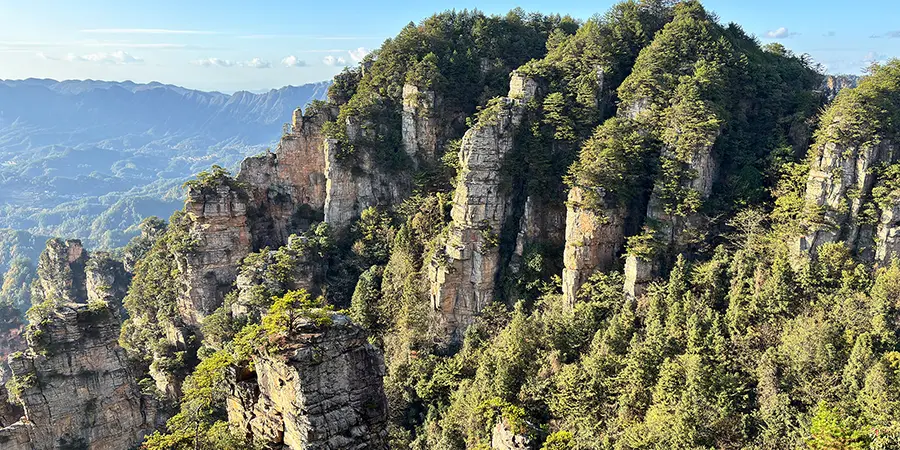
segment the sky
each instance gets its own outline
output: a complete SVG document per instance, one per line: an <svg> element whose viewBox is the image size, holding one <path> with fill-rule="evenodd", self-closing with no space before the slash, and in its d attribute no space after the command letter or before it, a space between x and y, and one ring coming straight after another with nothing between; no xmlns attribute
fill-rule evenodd
<svg viewBox="0 0 900 450"><path fill-rule="evenodd" d="M46 78L61 79L90 79L144 82L157 81L196 89L232 92L239 90L257 91L330 79L346 65L353 65L407 24L448 9L477 9L492 14L502 14L517 6L529 11L566 14L583 20L608 9L613 0L571 1L529 0L404 1L396 0L281 1L195 0L0 0L0 79ZM724 23L736 22L763 43L779 42L798 54L808 53L831 73L861 73L869 64L900 56L900 5L897 0L859 0L851 3L823 0L707 0L703 4Z"/></svg>

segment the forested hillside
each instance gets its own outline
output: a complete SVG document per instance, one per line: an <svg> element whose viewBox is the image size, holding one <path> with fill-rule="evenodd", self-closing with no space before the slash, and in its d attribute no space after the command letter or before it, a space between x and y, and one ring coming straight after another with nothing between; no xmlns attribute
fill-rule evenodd
<svg viewBox="0 0 900 450"><path fill-rule="evenodd" d="M497 449L510 450L655 449L887 449L900 447L900 122L900 59L874 66L859 80L828 78L813 61L778 44L763 46L736 24L723 24L697 1L626 0L586 21L514 11L504 16L453 10L410 24L362 61L334 78L326 99L297 112L274 152L247 158L236 175L216 165L187 183L186 207L166 221L151 218L126 248L122 269L105 254L82 256L80 243L52 243L39 260L38 304L29 313L29 350L14 358L12 388L28 413L54 402L39 398L60 344L54 327L73 320L65 305L104 329L121 319L121 333L107 346L127 356L134 381L115 390L141 400L126 417L144 415L142 449ZM110 434L109 426L87 425L52 433L90 443ZM118 443L133 440L134 429L113 434ZM89 398L81 398L92 417L103 418Z"/></svg>

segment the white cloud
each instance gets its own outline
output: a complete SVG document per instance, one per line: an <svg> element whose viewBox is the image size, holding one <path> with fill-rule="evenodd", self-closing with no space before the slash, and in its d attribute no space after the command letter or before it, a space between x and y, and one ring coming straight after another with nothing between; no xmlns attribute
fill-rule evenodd
<svg viewBox="0 0 900 450"><path fill-rule="evenodd" d="M40 59L56 61L60 59L59 58L48 55L43 52L39 52L34 55Z"/></svg>
<svg viewBox="0 0 900 450"><path fill-rule="evenodd" d="M211 67L215 66L220 67L231 67L235 66L235 62L228 60L217 58L206 58L204 59L196 60L192 62L193 64L205 67Z"/></svg>
<svg viewBox="0 0 900 450"><path fill-rule="evenodd" d="M869 51L863 59L863 62L868 65L876 63L883 63L887 61L887 56L873 51Z"/></svg>
<svg viewBox="0 0 900 450"><path fill-rule="evenodd" d="M353 61L359 62L363 60L364 57L370 53L370 51L364 47L360 47L355 50L347 51Z"/></svg>
<svg viewBox="0 0 900 450"><path fill-rule="evenodd" d="M894 31L890 31L882 34L878 34L870 36L871 38L875 38L900 39L900 30L896 30Z"/></svg>
<svg viewBox="0 0 900 450"><path fill-rule="evenodd" d="M126 52L119 50L120 51L108 52L101 52L83 55L77 55L73 53L69 53L64 59L70 62L85 62L105 64L113 64L118 65L142 63L144 59L136 57ZM46 59L51 59L45 56L44 55Z"/></svg>
<svg viewBox="0 0 900 450"><path fill-rule="evenodd" d="M323 58L323 63L329 66L344 66L347 62L345 58L341 57L336 57L332 55L329 55Z"/></svg>
<svg viewBox="0 0 900 450"><path fill-rule="evenodd" d="M266 69L271 68L271 62L263 60L258 57L256 57L247 62L242 64L248 67L260 69Z"/></svg>
<svg viewBox="0 0 900 450"><path fill-rule="evenodd" d="M193 61L190 63L204 67L221 67L225 68L236 67L243 67L259 69L267 69L272 67L271 62L262 59L258 57L253 58L248 61L236 61L211 57Z"/></svg>
<svg viewBox="0 0 900 450"><path fill-rule="evenodd" d="M790 37L795 35L798 33L790 32L788 28L784 27L777 28L779 29L768 31L765 36L772 39L782 39Z"/></svg>
<svg viewBox="0 0 900 450"><path fill-rule="evenodd" d="M304 67L308 64L303 60L301 60L295 56L291 55L281 60L282 64L286 67Z"/></svg>
<svg viewBox="0 0 900 450"><path fill-rule="evenodd" d="M89 29L81 30L82 33L101 34L170 34L193 35L199 35L220 34L217 32L212 31L190 30L168 29L136 28L108 28L104 29Z"/></svg>

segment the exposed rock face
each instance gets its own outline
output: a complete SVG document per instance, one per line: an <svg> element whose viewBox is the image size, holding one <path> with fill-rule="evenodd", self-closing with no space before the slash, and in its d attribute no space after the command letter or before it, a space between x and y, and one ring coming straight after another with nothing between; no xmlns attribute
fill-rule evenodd
<svg viewBox="0 0 900 450"><path fill-rule="evenodd" d="M603 271L611 269L616 264L617 258L625 242L625 212L623 208L605 208L602 212L598 212L584 205L584 191L576 186L570 190L567 202L567 213L566 217L563 282L563 293L569 305L574 305L577 293L580 288L595 271Z"/></svg>
<svg viewBox="0 0 900 450"><path fill-rule="evenodd" d="M253 216L252 233L256 249L268 246L276 247L285 244L290 234L308 227L311 221L320 221L326 198L325 159L325 141L322 130L324 123L334 118L335 112L329 109L311 112L305 117L299 108L295 111L290 132L284 134L275 152L244 159L237 180L249 186Z"/></svg>
<svg viewBox="0 0 900 450"><path fill-rule="evenodd" d="M830 75L825 77L822 88L821 90L825 98L826 102L830 102L834 100L840 92L845 89L856 88L861 77L853 75Z"/></svg>
<svg viewBox="0 0 900 450"><path fill-rule="evenodd" d="M42 269L39 273L35 291L48 310L41 322L31 324L28 350L10 357L9 364L26 419L0 431L0 441L4 448L25 448L35 450L80 448L94 450L115 450L131 448L141 442L143 436L155 428L155 405L146 403L129 368L124 350L117 345L121 322L118 312L127 281L123 265L103 253L91 258L78 241L50 240L41 256Z"/></svg>
<svg viewBox="0 0 900 450"><path fill-rule="evenodd" d="M106 252L98 252L91 255L85 267L85 273L87 296L87 302L104 301L112 308L121 313L124 312L122 301L127 293L129 282L129 276L122 262L114 259Z"/></svg>
<svg viewBox="0 0 900 450"><path fill-rule="evenodd" d="M343 159L339 158L338 141L329 138L325 142L325 169L327 197L325 203L324 221L338 230L346 230L354 219L358 218L363 210L372 206L384 206L398 203L405 197L408 190L407 174L388 174L378 167L368 151L360 151L351 158ZM357 137L362 134L358 127L348 125L348 130L353 130Z"/></svg>
<svg viewBox="0 0 900 450"><path fill-rule="evenodd" d="M813 253L823 244L833 242L846 242L850 247L864 254L873 249L872 235L873 231L860 216L861 210L870 196L876 181L876 175L873 169L881 163L889 163L896 158L897 149L891 141L885 140L874 146L850 146L840 145L830 142L815 148L806 189L806 206L819 211L817 223L811 224L809 233L799 238L797 248L801 251ZM885 224L880 228L887 230L892 221L890 217L884 217ZM885 231L886 238L890 232Z"/></svg>
<svg viewBox="0 0 900 450"><path fill-rule="evenodd" d="M900 256L900 201L895 200L892 204L881 209L876 238L875 261L883 266L891 264L892 260ZM897 199L896 195L892 197Z"/></svg>
<svg viewBox="0 0 900 450"><path fill-rule="evenodd" d="M515 255L519 257L523 255L526 246L533 243L542 242L555 247L563 247L565 240L566 218L566 211L563 206L554 202L537 200L533 197L528 197L525 202L524 209L519 225L519 230L516 241Z"/></svg>
<svg viewBox="0 0 900 450"><path fill-rule="evenodd" d="M439 118L435 111L438 107L435 91L425 90L420 90L416 85L405 84L402 93L403 98L402 125L402 137L404 148L413 161L428 160L434 160L437 153Z"/></svg>
<svg viewBox="0 0 900 450"><path fill-rule="evenodd" d="M38 276L35 302L51 299L55 301L76 301L85 302L87 298L87 292L85 280L85 267L88 257L87 253L79 240L67 240L57 239L48 240L46 250L41 254L37 268Z"/></svg>
<svg viewBox="0 0 900 450"><path fill-rule="evenodd" d="M247 257L235 283L238 294L237 300L232 304L232 314L236 317L252 316L257 319L266 311L257 300L260 291L270 293L281 293L293 290L305 290L312 295L319 295L325 278L326 266L324 262L314 258L302 249L306 239L302 236L292 235L287 245L277 251L271 250L254 259ZM272 273L279 263L290 267L289 272L277 275Z"/></svg>
<svg viewBox="0 0 900 450"><path fill-rule="evenodd" d="M460 340L461 334L487 304L493 300L500 259L499 234L508 214L510 195L501 188L501 165L505 157L513 148L516 131L524 115L524 106L537 91L537 82L513 73L509 96L501 99L495 116L481 122L464 135L459 153L461 168L451 213L452 220L451 229L442 255L432 262L429 271L432 305L441 314L442 324L451 340Z"/></svg>
<svg viewBox="0 0 900 450"><path fill-rule="evenodd" d="M19 405L10 402L6 388L0 385L0 428L4 428L13 424L14 423L19 421L24 415L24 409Z"/></svg>
<svg viewBox="0 0 900 450"><path fill-rule="evenodd" d="M190 234L197 244L178 259L185 289L178 301L180 315L185 324L192 327L199 327L202 319L221 305L225 294L231 287L237 275L237 269L242 259L251 252L251 236L247 213L247 198L246 193L225 183L221 183L213 187L200 190L189 190L185 208L192 216L194 222Z"/></svg>
<svg viewBox="0 0 900 450"><path fill-rule="evenodd" d="M387 401L383 389L384 363L380 352L370 344L364 331L339 314L331 314L333 324L320 326L310 322L304 323L281 352L254 357L256 373L236 369L231 394L227 402L229 420L234 427L247 433L255 442L270 448L285 448L299 450L387 449Z"/></svg>
<svg viewBox="0 0 900 450"><path fill-rule="evenodd" d="M30 449L44 449L84 448L94 450L116 450L130 448L142 441L144 435L154 428L154 417L148 416L140 391L128 368L125 353L117 344L120 323L115 310L70 303L55 310L41 330L40 342L35 342L27 353L10 358L10 366L14 375L24 386L20 395L28 422L17 427L32 427ZM42 349L46 350L45 355L37 352Z"/></svg>
<svg viewBox="0 0 900 450"><path fill-rule="evenodd" d="M505 421L500 419L492 431L491 448L497 450L528 450L531 448L530 441L526 436L518 435L511 431Z"/></svg>
<svg viewBox="0 0 900 450"><path fill-rule="evenodd" d="M656 261L646 259L636 255L628 255L626 259L624 275L625 275L624 286L625 295L631 298L640 298L646 291L648 285L658 273L659 269Z"/></svg>

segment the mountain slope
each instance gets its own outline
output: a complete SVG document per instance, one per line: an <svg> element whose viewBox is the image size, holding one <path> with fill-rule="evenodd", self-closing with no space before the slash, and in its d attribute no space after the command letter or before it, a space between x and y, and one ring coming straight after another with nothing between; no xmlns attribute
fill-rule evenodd
<svg viewBox="0 0 900 450"><path fill-rule="evenodd" d="M127 241L127 229L149 214L167 216L180 205L177 187L189 176L214 164L233 166L247 155L260 152L278 139L283 122L289 121L293 109L324 97L330 82L291 86L259 94L240 92L230 95L217 92L205 92L156 83L29 79L0 81L0 226L44 234L75 236L104 247L118 247Z"/></svg>

